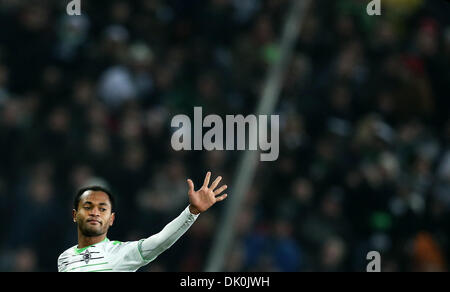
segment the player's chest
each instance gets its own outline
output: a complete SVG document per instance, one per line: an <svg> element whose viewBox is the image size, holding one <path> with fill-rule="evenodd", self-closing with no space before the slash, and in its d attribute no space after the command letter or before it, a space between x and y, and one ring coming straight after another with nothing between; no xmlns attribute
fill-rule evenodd
<svg viewBox="0 0 450 292"><path fill-rule="evenodd" d="M87 249L82 252L72 255L68 262L65 270L68 272L89 272L106 271L111 270L111 267L108 254L104 250L100 249Z"/></svg>

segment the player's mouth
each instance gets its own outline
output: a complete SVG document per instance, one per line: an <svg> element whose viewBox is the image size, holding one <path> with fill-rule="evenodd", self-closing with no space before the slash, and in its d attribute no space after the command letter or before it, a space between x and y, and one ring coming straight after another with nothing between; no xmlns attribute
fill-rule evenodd
<svg viewBox="0 0 450 292"><path fill-rule="evenodd" d="M90 219L86 221L88 222L86 223L93 225L97 225L97 224L101 225L102 223L100 221L92 219Z"/></svg>

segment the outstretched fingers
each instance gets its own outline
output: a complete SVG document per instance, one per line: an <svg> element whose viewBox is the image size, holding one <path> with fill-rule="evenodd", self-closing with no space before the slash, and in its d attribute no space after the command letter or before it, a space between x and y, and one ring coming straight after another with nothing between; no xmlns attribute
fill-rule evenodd
<svg viewBox="0 0 450 292"><path fill-rule="evenodd" d="M218 185L222 179L222 177L220 176L216 178L216 179L212 184L210 188L213 192L215 189Z"/></svg>
<svg viewBox="0 0 450 292"><path fill-rule="evenodd" d="M218 202L222 201L227 198L228 195L226 194L223 195L218 197L216 197L216 202Z"/></svg>
<svg viewBox="0 0 450 292"><path fill-rule="evenodd" d="M221 187L215 191L214 192L215 196L219 195L220 194L229 187L226 185L225 185Z"/></svg>
<svg viewBox="0 0 450 292"><path fill-rule="evenodd" d="M203 187L208 188L209 182L210 182L211 172L207 172L204 182L204 183Z"/></svg>

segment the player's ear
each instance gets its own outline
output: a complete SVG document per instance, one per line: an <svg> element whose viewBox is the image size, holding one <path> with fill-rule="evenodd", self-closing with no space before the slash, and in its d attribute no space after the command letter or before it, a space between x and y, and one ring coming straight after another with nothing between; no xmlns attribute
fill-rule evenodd
<svg viewBox="0 0 450 292"><path fill-rule="evenodd" d="M114 211L111 215L110 220L109 219L110 223L109 226L112 226L114 222L115 218L115 214Z"/></svg>
<svg viewBox="0 0 450 292"><path fill-rule="evenodd" d="M72 214L73 222L76 222L76 218L77 212L74 208L72 211Z"/></svg>

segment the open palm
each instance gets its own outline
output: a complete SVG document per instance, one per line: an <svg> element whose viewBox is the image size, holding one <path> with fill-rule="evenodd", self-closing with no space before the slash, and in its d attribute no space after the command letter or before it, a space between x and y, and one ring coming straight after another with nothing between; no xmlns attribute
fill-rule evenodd
<svg viewBox="0 0 450 292"><path fill-rule="evenodd" d="M227 189L227 184L215 190L222 179L222 177L220 176L209 186L211 176L211 172L208 172L206 175L203 186L197 191L194 190L194 185L192 180L188 179L187 181L189 188L189 192L188 192L190 204L190 211L194 214L198 214L204 212L217 202L224 200L228 196L226 194L219 196L223 191Z"/></svg>

